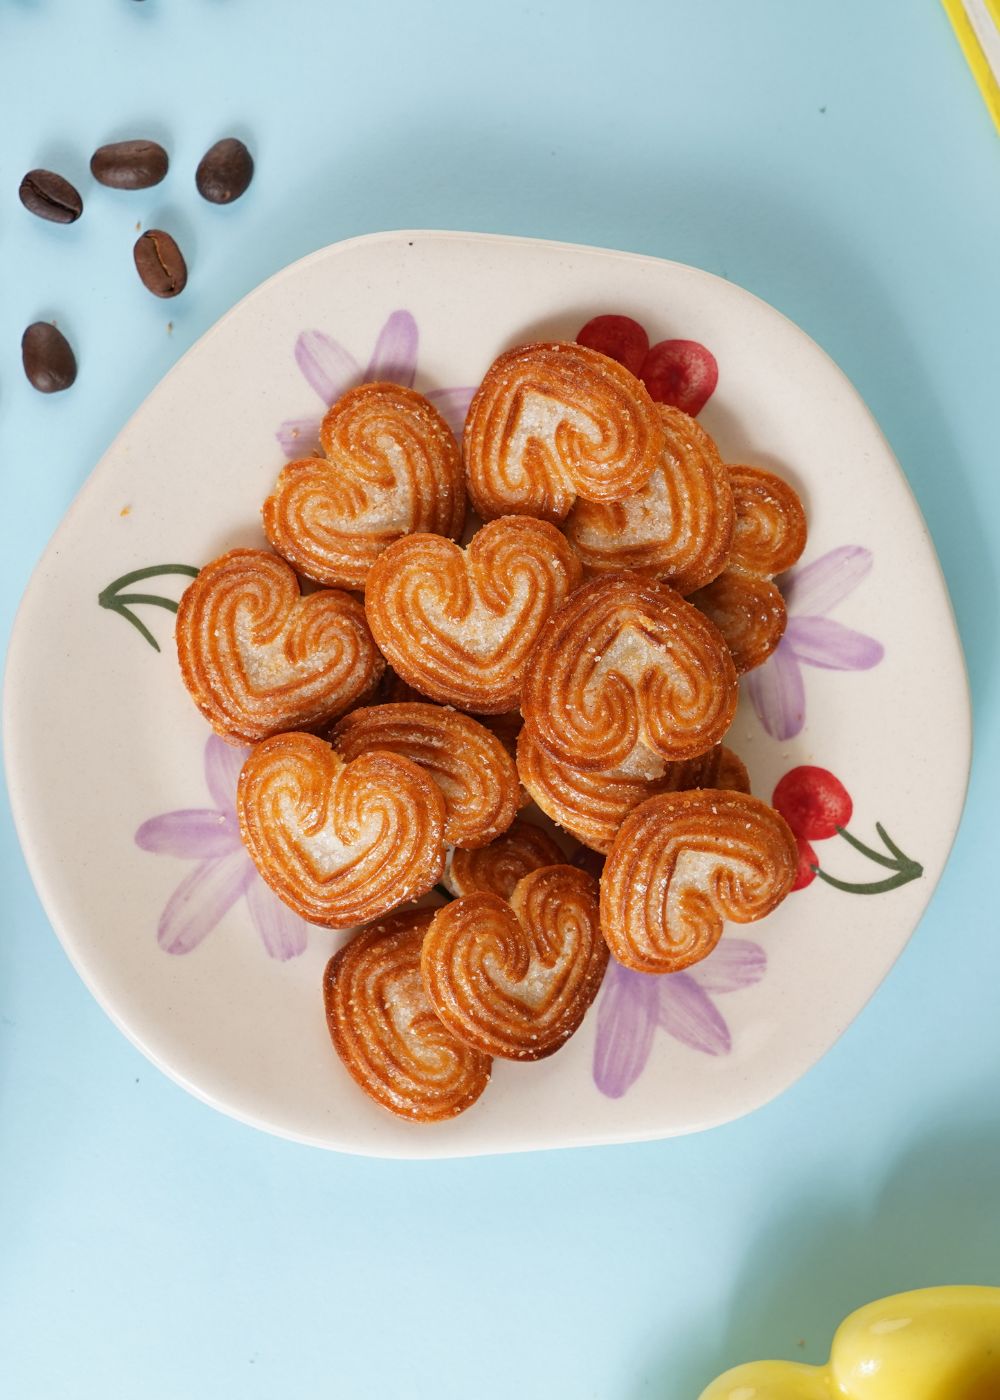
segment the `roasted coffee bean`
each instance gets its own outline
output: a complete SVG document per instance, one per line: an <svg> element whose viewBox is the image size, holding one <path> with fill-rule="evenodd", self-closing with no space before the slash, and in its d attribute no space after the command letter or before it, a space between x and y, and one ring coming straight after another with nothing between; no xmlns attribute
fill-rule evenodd
<svg viewBox="0 0 1000 1400"><path fill-rule="evenodd" d="M35 169L27 173L22 180L19 189L19 196L24 207L37 216L56 223L68 224L77 220L83 212L83 203L80 194L72 184L57 173L43 169Z"/></svg>
<svg viewBox="0 0 1000 1400"><path fill-rule="evenodd" d="M237 199L245 192L251 181L254 169L253 160L246 146L236 138L226 138L215 143L204 155L196 170L196 187L205 200L218 204L227 204Z"/></svg>
<svg viewBox="0 0 1000 1400"><path fill-rule="evenodd" d="M140 278L147 289L158 297L169 298L178 294L184 289L187 279L187 268L179 247L171 235L161 230L147 230L136 241L133 251L135 263Z"/></svg>
<svg viewBox="0 0 1000 1400"><path fill-rule="evenodd" d="M92 156L90 166L93 176L99 183L116 189L131 190L148 188L161 182L167 173L169 161L166 150L156 142L145 140L129 140L101 146Z"/></svg>
<svg viewBox="0 0 1000 1400"><path fill-rule="evenodd" d="M47 394L58 392L68 388L74 383L77 372L76 360L70 344L56 326L48 322L36 322L27 328L22 338L22 358L25 374L32 385L40 392Z"/></svg>

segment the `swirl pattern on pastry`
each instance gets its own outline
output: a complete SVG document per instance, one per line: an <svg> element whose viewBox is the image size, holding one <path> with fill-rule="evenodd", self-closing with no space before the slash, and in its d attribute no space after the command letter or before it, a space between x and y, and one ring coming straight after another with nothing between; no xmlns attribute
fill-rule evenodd
<svg viewBox="0 0 1000 1400"><path fill-rule="evenodd" d="M733 542L728 565L759 577L773 577L792 567L802 554L808 534L805 513L800 499L792 487L780 477L765 470L743 465L731 465L728 469L734 497L736 520Z"/></svg>
<svg viewBox="0 0 1000 1400"><path fill-rule="evenodd" d="M564 536L548 522L518 517L494 520L478 531L466 549L436 535L413 535L395 542L380 557L369 574L365 604L369 624L381 650L400 677L426 696L474 713L503 713L517 708L530 652L545 622L579 582L580 564Z"/></svg>
<svg viewBox="0 0 1000 1400"><path fill-rule="evenodd" d="M491 1071L490 1057L456 1039L437 1018L424 990L420 970L421 948L435 911L418 910L391 916L360 931L328 962L324 977L324 1000L328 1027L335 1050L360 1088L377 1102L399 1116L419 1123L451 1119L472 1106L487 1086Z"/></svg>
<svg viewBox="0 0 1000 1400"><path fill-rule="evenodd" d="M632 573L601 578L578 589L544 626L528 667L522 697L522 714L534 738L555 757L584 770L635 769L636 761L652 756L669 762L695 757L718 744L732 720L738 698L735 668L723 638L711 623L670 588Z"/></svg>
<svg viewBox="0 0 1000 1400"><path fill-rule="evenodd" d="M742 675L765 662L778 646L787 624L787 613L783 597L775 584L768 579L758 578L734 569L727 569L718 578L691 596L691 601L714 624L725 639L738 674Z"/></svg>
<svg viewBox="0 0 1000 1400"><path fill-rule="evenodd" d="M475 510L485 521L509 514L528 515L558 523L567 517L577 496L596 501L617 500L642 488L656 466L664 437L659 416L645 386L618 362L576 343L551 342L522 345L506 352L493 362L472 400L462 439L468 489Z"/></svg>
<svg viewBox="0 0 1000 1400"><path fill-rule="evenodd" d="M699 757L674 763L658 763L659 776L642 776L617 770L591 771L575 768L547 752L525 727L519 739L517 761L521 781L537 805L553 822L591 848L606 855L626 815L643 801L660 792L715 786L720 767L722 747L718 745Z"/></svg>
<svg viewBox="0 0 1000 1400"><path fill-rule="evenodd" d="M716 579L692 595L691 601L709 617L724 635L740 675L764 663L777 647L788 623L784 599L771 579L793 565L802 553L806 540L806 521L802 504L792 487L771 472L739 464L729 468L736 511L736 523L728 565Z"/></svg>
<svg viewBox="0 0 1000 1400"><path fill-rule="evenodd" d="M506 832L487 846L474 850L456 850L452 852L444 878L445 887L457 897L483 891L508 901L520 880L533 871L547 866L560 864L564 858L561 849L546 832L526 821L517 818Z"/></svg>
<svg viewBox="0 0 1000 1400"><path fill-rule="evenodd" d="M234 745L252 743L284 730L318 728L337 717L376 684L385 666L370 633L362 605L338 590L325 590L302 596L294 571L281 559L265 550L235 549L206 565L182 595L176 621L176 642L182 679L199 709L220 736Z"/></svg>
<svg viewBox="0 0 1000 1400"><path fill-rule="evenodd" d="M707 957L721 938L725 918L743 924L766 916L786 897L795 881L798 860L796 839L782 816L757 798L742 793L699 790L658 795L641 804L626 819L612 845L601 881L601 927L613 954L623 964L637 971L659 974L677 972Z"/></svg>
<svg viewBox="0 0 1000 1400"><path fill-rule="evenodd" d="M308 922L344 929L377 917L431 889L443 870L445 806L441 791L422 767L399 755L381 751L365 753L347 764L324 740L310 734L288 733L270 739L254 747L242 770L237 789L237 808L242 838L260 874L282 900Z"/></svg>
<svg viewBox="0 0 1000 1400"><path fill-rule="evenodd" d="M273 547L308 577L330 585L362 590L371 565L389 543L409 533L429 531L457 539L462 533L466 508L463 470L458 445L446 422L427 398L397 383L366 383L347 392L326 412L319 435L326 458L311 457L287 464L262 509L264 529Z"/></svg>
<svg viewBox="0 0 1000 1400"><path fill-rule="evenodd" d="M434 704L413 702L379 705L353 711L338 722L328 737L345 762L376 749L402 755L426 769L443 793L446 812L444 834L446 842L464 848L484 847L509 828L520 803L520 786L515 766L500 740L471 717Z"/></svg>
<svg viewBox="0 0 1000 1400"><path fill-rule="evenodd" d="M666 582L683 595L698 589L718 575L726 565L733 539L735 517L732 484L714 441L694 418L669 405L657 405L666 438L658 465L646 484L636 493L620 501L605 503L578 499L563 527L589 575L628 570Z"/></svg>
<svg viewBox="0 0 1000 1400"><path fill-rule="evenodd" d="M474 893L438 909L425 939L420 961L424 986L438 1016L457 1037L485 1053L515 1060L535 1060L554 1053L578 1028L600 985L608 960L608 948L600 932L597 882L583 871L563 863L532 872L520 881L507 902L490 893Z"/></svg>

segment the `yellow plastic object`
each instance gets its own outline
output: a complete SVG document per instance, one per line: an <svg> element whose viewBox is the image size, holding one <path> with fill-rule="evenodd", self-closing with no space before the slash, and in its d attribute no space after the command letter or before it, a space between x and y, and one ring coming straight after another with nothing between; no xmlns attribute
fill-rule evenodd
<svg viewBox="0 0 1000 1400"><path fill-rule="evenodd" d="M1000 52L1000 0L942 0L943 6L950 20L967 62L978 85L998 131L1000 133L1000 60L997 56Z"/></svg>
<svg viewBox="0 0 1000 1400"><path fill-rule="evenodd" d="M933 1288L895 1295L865 1306L848 1317L836 1331L828 1364L822 1367L775 1361L751 1363L726 1372L704 1391L699 1400L1000 1400L1000 1288L963 1286Z"/></svg>

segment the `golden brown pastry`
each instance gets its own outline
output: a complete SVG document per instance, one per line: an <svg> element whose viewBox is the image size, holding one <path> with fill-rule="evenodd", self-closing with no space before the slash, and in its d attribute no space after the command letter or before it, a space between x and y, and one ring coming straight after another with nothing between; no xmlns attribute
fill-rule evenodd
<svg viewBox="0 0 1000 1400"><path fill-rule="evenodd" d="M622 365L599 353L574 343L550 342L519 346L500 355L490 367L472 401L464 430L463 449L469 494L476 512L485 520L513 514L532 516L558 523L567 517L577 496L596 501L615 501L642 488L656 467L663 440L660 418L645 386Z"/></svg>
<svg viewBox="0 0 1000 1400"><path fill-rule="evenodd" d="M597 881L574 866L560 864L532 872L520 881L507 902L488 892L461 897L437 911L423 944L420 969L426 991L440 1019L458 1038L488 1054L516 1060L535 1060L554 1053L579 1026L599 988L608 960L608 949L599 929Z"/></svg>
<svg viewBox="0 0 1000 1400"><path fill-rule="evenodd" d="M692 595L691 601L707 615L725 636L740 675L762 664L778 646L788 621L783 597L771 579L792 566L802 554L806 540L806 522L803 507L793 488L773 473L747 466L729 467L736 510L736 525L728 565L716 579Z"/></svg>
<svg viewBox="0 0 1000 1400"><path fill-rule="evenodd" d="M398 675L424 695L477 714L500 714L517 708L530 652L547 619L580 580L580 562L562 534L549 523L515 516L493 521L479 530L465 550L438 535L414 535L397 541L382 554L369 575L365 605L373 636Z"/></svg>
<svg viewBox="0 0 1000 1400"><path fill-rule="evenodd" d="M264 529L273 547L308 577L327 584L362 590L371 564L392 541L410 533L428 531L458 539L465 521L464 476L459 449L451 430L431 402L410 388L382 382L364 384L347 392L326 412L319 435L325 457L311 457L287 464L262 509Z"/></svg>
<svg viewBox="0 0 1000 1400"><path fill-rule="evenodd" d="M650 776L644 776L613 770L606 772L577 769L548 753L524 728L519 741L517 762L521 781L539 808L555 823L589 847L606 854L626 816L638 804L659 792L716 786L723 751L721 744L693 759L667 764L658 761L650 767Z"/></svg>
<svg viewBox="0 0 1000 1400"><path fill-rule="evenodd" d="M182 679L199 709L219 735L234 746L251 743L285 730L320 728L344 712L378 681L385 666L370 633L361 604L343 592L329 589L301 596L295 572L281 559L267 551L236 548L204 566L181 598L176 621L176 640Z"/></svg>
<svg viewBox="0 0 1000 1400"><path fill-rule="evenodd" d="M458 897L478 892L486 892L508 901L519 881L534 870L547 866L560 864L564 858L561 849L546 832L526 821L517 818L506 831L489 845L476 850L455 850L451 855L444 878L444 884L451 893Z"/></svg>
<svg viewBox="0 0 1000 1400"><path fill-rule="evenodd" d="M324 997L327 1021L333 1045L350 1074L365 1093L396 1115L416 1122L434 1122L452 1118L469 1108L486 1088L491 1072L491 1057L457 1040L437 1018L425 993L420 974L421 947L435 911L428 909L393 915L358 932L329 962L324 977Z"/></svg>
<svg viewBox="0 0 1000 1400"><path fill-rule="evenodd" d="M483 716L481 721L490 731L496 735L512 758L516 755L517 740L523 725L523 720L519 710L488 716Z"/></svg>
<svg viewBox="0 0 1000 1400"><path fill-rule="evenodd" d="M745 465L731 465L729 469L736 511L736 525L728 566L761 577L773 577L792 567L802 554L807 539L807 527L804 509L796 492L786 481L771 472Z"/></svg>
<svg viewBox="0 0 1000 1400"><path fill-rule="evenodd" d="M527 669L522 697L524 723L537 743L566 764L593 771L621 770L648 776L651 758L671 762L695 757L715 747L729 727L737 704L737 681L732 659L720 632L671 588L631 573L601 578L578 589L544 626Z"/></svg>
<svg viewBox="0 0 1000 1400"><path fill-rule="evenodd" d="M375 749L403 755L427 770L443 793L446 811L444 833L446 842L467 849L486 846L510 827L520 804L520 786L515 765L500 740L470 716L425 701L379 705L355 710L340 720L329 734L330 741L346 763Z"/></svg>
<svg viewBox="0 0 1000 1400"><path fill-rule="evenodd" d="M745 764L731 748L722 745L718 772L714 786L720 789L729 790L750 794L751 790L750 776Z"/></svg>
<svg viewBox="0 0 1000 1400"><path fill-rule="evenodd" d="M260 874L282 900L308 922L344 929L374 918L429 891L440 877L444 863L445 802L441 791L427 772L409 759L385 751L366 752L347 764L323 739L304 733L287 733L267 740L253 748L242 770L237 789L237 807L242 838Z"/></svg>
<svg viewBox="0 0 1000 1400"><path fill-rule="evenodd" d="M684 596L711 581L725 568L733 540L735 517L731 479L715 444L698 422L677 408L661 404L657 406L666 437L659 461L647 483L637 492L617 502L577 501L563 526L587 573L597 575L628 570L664 581Z"/></svg>
<svg viewBox="0 0 1000 1400"><path fill-rule="evenodd" d="M787 624L787 614L783 597L772 581L728 568L714 581L691 596L691 600L718 629L724 637L740 676L765 662L778 646Z"/></svg>
<svg viewBox="0 0 1000 1400"><path fill-rule="evenodd" d="M707 957L719 942L725 919L744 924L768 915L789 893L796 878L798 859L796 839L782 816L757 798L736 791L698 790L657 795L641 804L625 820L612 845L601 880L601 927L613 954L622 964L637 971L659 974L677 972Z"/></svg>

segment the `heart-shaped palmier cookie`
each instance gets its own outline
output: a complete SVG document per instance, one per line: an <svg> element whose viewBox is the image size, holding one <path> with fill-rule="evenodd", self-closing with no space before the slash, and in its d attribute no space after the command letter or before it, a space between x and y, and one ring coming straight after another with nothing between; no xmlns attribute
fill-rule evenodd
<svg viewBox="0 0 1000 1400"><path fill-rule="evenodd" d="M491 1072L491 1057L455 1038L437 1017L424 990L420 970L421 948L435 910L417 910L390 916L358 932L328 963L324 978L324 997L327 1022L334 1048L352 1077L366 1094L396 1115L419 1123L449 1120L470 1107L486 1088Z"/></svg>
<svg viewBox="0 0 1000 1400"><path fill-rule="evenodd" d="M543 626L580 580L580 564L564 536L548 522L519 517L494 520L479 530L465 550L435 534L414 535L397 541L382 554L369 574L365 604L371 632L398 675L424 695L478 714L503 713L517 708L529 656Z"/></svg>
<svg viewBox="0 0 1000 1400"><path fill-rule="evenodd" d="M599 929L597 881L574 866L560 864L532 872L520 881L507 902L489 893L468 894L437 911L424 941L420 965L425 988L438 1016L456 1036L485 1053L516 1060L536 1060L553 1053L575 1032L596 995L608 961L608 949Z"/></svg>
<svg viewBox="0 0 1000 1400"><path fill-rule="evenodd" d="M576 343L550 342L525 345L506 352L493 362L473 398L464 430L463 449L469 495L478 514L486 520L509 514L529 515L558 523L567 517L577 496L596 501L616 500L642 488L656 467L664 436L657 410L644 385L618 362Z"/></svg>
<svg viewBox="0 0 1000 1400"><path fill-rule="evenodd" d="M479 892L488 892L508 901L520 879L534 870L561 863L565 857L556 842L542 829L524 820L516 819L504 833L487 846L474 850L456 850L452 852L444 878L445 887L457 897Z"/></svg>
<svg viewBox="0 0 1000 1400"><path fill-rule="evenodd" d="M688 594L714 579L727 564L733 539L735 514L730 476L714 442L697 421L679 409L665 405L657 405L666 438L657 467L645 485L636 493L618 502L593 502L579 498L565 523L565 532L576 550L587 573L595 575L627 570L667 582L682 594Z"/></svg>
<svg viewBox="0 0 1000 1400"><path fill-rule="evenodd" d="M443 793L446 809L445 840L452 845L468 849L486 846L509 827L519 807L521 794L516 768L500 739L469 716L431 703L413 702L372 706L355 710L340 720L330 733L330 741L346 762L376 748L405 756L427 770Z"/></svg>
<svg viewBox="0 0 1000 1400"><path fill-rule="evenodd" d="M317 729L340 715L378 682L385 665L371 637L362 605L339 590L325 590L301 596L295 572L281 559L267 551L235 549L204 566L181 598L176 621L176 641L182 677L196 704L221 737L239 746L289 729Z"/></svg>
<svg viewBox="0 0 1000 1400"><path fill-rule="evenodd" d="M804 509L794 489L774 473L742 465L729 467L736 512L736 524L727 567L717 578L692 595L691 601L709 617L724 635L740 675L760 665L777 649L788 619L783 597L771 579L795 564L805 547L807 530Z"/></svg>
<svg viewBox="0 0 1000 1400"><path fill-rule="evenodd" d="M255 746L242 769L237 790L237 807L242 838L260 874L278 895L306 921L341 929L375 918L431 889L443 870L445 806L441 790L420 766L396 754L379 751L365 753L347 764L323 739L307 734L289 732Z"/></svg>
<svg viewBox="0 0 1000 1400"><path fill-rule="evenodd" d="M580 769L649 773L649 758L671 762L698 756L716 746L731 723L738 699L735 667L721 634L704 616L669 587L632 573L601 578L578 589L544 626L527 668L522 697L522 713L533 738L558 759Z"/></svg>
<svg viewBox="0 0 1000 1400"><path fill-rule="evenodd" d="M794 884L798 862L796 839L781 814L755 797L735 791L698 790L657 795L641 804L624 821L612 845L601 880L601 927L616 959L636 971L660 974L677 972L707 957L722 936L724 919L746 924L766 916L785 898Z"/></svg>
<svg viewBox="0 0 1000 1400"><path fill-rule="evenodd" d="M371 564L391 541L409 533L429 531L458 539L465 521L464 475L458 445L447 423L429 401L413 390L395 383L367 383L349 391L327 411L319 435L326 456L307 458L287 464L262 509L264 529L273 547L307 576L327 584L362 590Z"/></svg>
<svg viewBox="0 0 1000 1400"><path fill-rule="evenodd" d="M596 851L607 853L624 819L636 806L657 793L716 787L750 791L745 767L733 752L721 744L693 759L657 765L659 771L646 776L615 770L609 772L580 770L549 754L525 728L519 739L517 761L521 781L540 809L556 824Z"/></svg>

